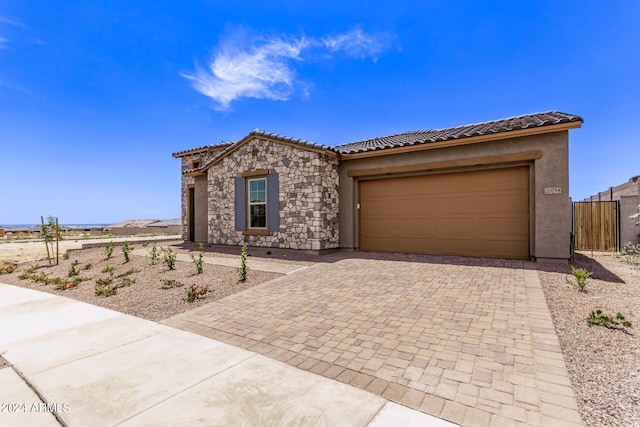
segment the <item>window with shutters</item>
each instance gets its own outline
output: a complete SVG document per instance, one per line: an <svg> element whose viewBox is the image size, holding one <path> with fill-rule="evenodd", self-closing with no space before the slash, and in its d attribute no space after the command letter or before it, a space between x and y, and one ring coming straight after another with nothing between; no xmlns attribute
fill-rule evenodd
<svg viewBox="0 0 640 427"><path fill-rule="evenodd" d="M265 170L244 172L243 176L235 177L235 229L249 234L258 233L270 233L279 231L279 181L278 174Z"/></svg>
<svg viewBox="0 0 640 427"><path fill-rule="evenodd" d="M267 199L266 178L259 178L255 179L248 179L248 221L250 229L266 229L267 223Z"/></svg>

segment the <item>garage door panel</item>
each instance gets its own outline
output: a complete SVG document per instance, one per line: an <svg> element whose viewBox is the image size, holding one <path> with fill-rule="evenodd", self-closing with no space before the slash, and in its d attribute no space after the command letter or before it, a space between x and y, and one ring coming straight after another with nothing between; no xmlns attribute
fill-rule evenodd
<svg viewBox="0 0 640 427"><path fill-rule="evenodd" d="M459 255L525 259L529 258L529 167L511 168L374 180L360 182L360 250Z"/></svg>

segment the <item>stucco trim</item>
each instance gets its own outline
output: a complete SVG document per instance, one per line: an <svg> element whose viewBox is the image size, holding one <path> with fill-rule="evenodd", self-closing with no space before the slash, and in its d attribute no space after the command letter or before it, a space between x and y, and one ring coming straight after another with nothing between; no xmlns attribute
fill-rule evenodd
<svg viewBox="0 0 640 427"><path fill-rule="evenodd" d="M388 155L434 149L458 146L499 140L516 138L526 136L539 135L558 132L581 127L582 122L571 122L562 124L540 127L523 129L506 132L494 133L458 139L456 140L413 145L394 148L388 148L351 154L345 154L340 157L341 160L348 160Z"/></svg>
<svg viewBox="0 0 640 427"><path fill-rule="evenodd" d="M542 152L539 150L527 152L501 155L460 159L445 161L425 163L421 163L413 165L405 165L401 166L356 170L351 170L346 175L350 177L361 177L373 175L393 174L450 168L506 163L542 159Z"/></svg>

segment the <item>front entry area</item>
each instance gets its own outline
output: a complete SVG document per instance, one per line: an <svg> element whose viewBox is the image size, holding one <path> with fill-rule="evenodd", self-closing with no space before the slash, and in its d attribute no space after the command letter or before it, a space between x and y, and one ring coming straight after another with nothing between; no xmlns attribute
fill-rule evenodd
<svg viewBox="0 0 640 427"><path fill-rule="evenodd" d="M529 166L515 167L366 180L359 181L359 249L365 251L399 252L515 259L529 259Z"/></svg>

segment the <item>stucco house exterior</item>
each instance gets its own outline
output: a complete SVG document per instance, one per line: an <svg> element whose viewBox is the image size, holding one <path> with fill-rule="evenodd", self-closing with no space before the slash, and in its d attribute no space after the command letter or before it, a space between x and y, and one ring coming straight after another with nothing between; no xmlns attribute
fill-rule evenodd
<svg viewBox="0 0 640 427"><path fill-rule="evenodd" d="M184 239L216 245L238 245L318 251L334 249L438 254L538 260L567 260L570 256L571 205L568 193L568 130L580 127L583 121L579 116L551 111L444 129L409 132L332 146L328 146L257 130L237 141L206 146L174 153L182 162L182 215Z"/></svg>

